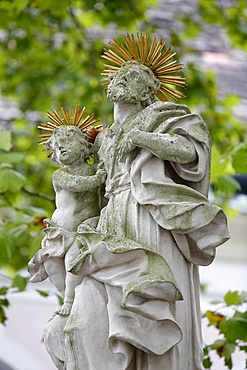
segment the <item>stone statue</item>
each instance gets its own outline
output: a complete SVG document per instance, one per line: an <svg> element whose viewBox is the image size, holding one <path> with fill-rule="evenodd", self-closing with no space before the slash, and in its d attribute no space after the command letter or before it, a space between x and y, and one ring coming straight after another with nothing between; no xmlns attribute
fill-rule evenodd
<svg viewBox="0 0 247 370"><path fill-rule="evenodd" d="M82 277L68 272L69 264L77 257L79 252L78 243L75 237L78 226L84 221L90 218L98 216L100 208L99 187L104 181L105 176L105 172L102 168L97 170L96 165L87 163L89 156L92 151L92 145L89 143L88 136L82 132L78 126L80 119L71 123L68 117L66 125L61 119L60 124L56 128L52 127L52 135L45 143L47 148L52 154L52 161L62 166L61 168L56 170L53 175L53 186L56 193L56 208L51 219L44 219L46 237L42 240L42 247L32 259L29 263L29 271L32 276L30 282L37 282L42 281L49 276L52 282L64 298L64 304L57 313L65 316L69 315L74 298L74 289L82 281ZM79 108L77 105L74 117L84 113L85 109L80 112ZM55 123L59 116L50 114L50 117ZM90 124L96 121L91 119ZM65 118L67 118L65 111Z"/></svg>
<svg viewBox="0 0 247 370"><path fill-rule="evenodd" d="M181 65L172 60L173 55L164 46L164 41L154 38L149 49L147 36L139 34L137 44L133 36L126 35L122 46L114 39L110 44L113 50L106 50L103 56L111 63L103 73L109 80L107 84L107 97L114 105L114 123L102 131L97 137L95 143L95 160L98 164L98 168L106 170L105 197L107 201L102 208L98 218L90 217L78 226L75 238L79 252L75 259L66 266L70 272L81 278L76 287L71 311L68 316L56 315L47 323L44 333L45 344L57 368L71 370L202 370L201 316L199 302L199 285L198 266L211 264L215 256L215 248L229 239L226 217L222 210L208 201L211 142L207 127L200 116L191 113L187 106L173 103L169 99L177 100L184 95L175 89L173 85L184 87L185 80L177 75L181 70ZM100 171L100 179L104 176Z"/></svg>

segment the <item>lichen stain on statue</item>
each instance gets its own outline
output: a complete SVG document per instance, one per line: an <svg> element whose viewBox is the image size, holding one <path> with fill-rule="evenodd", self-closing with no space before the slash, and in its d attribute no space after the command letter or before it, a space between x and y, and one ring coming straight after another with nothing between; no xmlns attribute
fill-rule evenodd
<svg viewBox="0 0 247 370"><path fill-rule="evenodd" d="M48 224L42 248L30 262L29 267L34 282L49 276L64 296L64 305L47 324L44 331L44 338L47 349L57 369L80 370L202 370L201 318L199 302L199 286L198 265L209 265L214 260L216 248L229 238L226 216L222 210L208 201L211 141L207 128L201 117L190 112L187 106L173 103L168 100L178 100L184 95L173 87L184 87L184 78L179 75L182 69L181 65L172 60L173 55L162 40L153 39L149 48L147 36L139 34L137 43L134 36L125 35L123 46L114 39L110 44L114 51L105 50L103 57L107 60L107 68L102 74L106 76L107 98L114 103L114 122L98 134L94 145L95 165L91 166L77 157L80 139L71 150L78 161L67 163L60 159L69 155L59 148L59 139L64 129L57 127L50 138L44 137L45 142L59 159L63 167L55 172L53 180L56 193L57 208ZM99 187L105 179L105 204L99 208L95 207ZM65 208L63 204L67 198L71 200ZM70 216L63 216L73 208ZM87 183L91 183L90 187L85 189Z"/></svg>
<svg viewBox="0 0 247 370"><path fill-rule="evenodd" d="M42 242L42 247L29 263L29 271L33 277L29 281L36 282L41 281L49 276L54 285L64 297L64 304L58 312L58 314L68 316L73 302L75 285L81 283L82 278L67 272L69 263L73 261L77 256L79 252L78 243L75 238L78 226L84 221L99 215L100 205L98 188L104 181L105 171L101 169L97 170L96 165L87 163L93 145L89 143L88 136L82 132L78 126L66 125L61 121L61 125L54 129L49 139L45 141L46 147L52 154L52 161L62 166L61 168L56 170L53 175L53 185L56 195L56 208L51 218L43 220L46 227L45 231L46 235Z"/></svg>

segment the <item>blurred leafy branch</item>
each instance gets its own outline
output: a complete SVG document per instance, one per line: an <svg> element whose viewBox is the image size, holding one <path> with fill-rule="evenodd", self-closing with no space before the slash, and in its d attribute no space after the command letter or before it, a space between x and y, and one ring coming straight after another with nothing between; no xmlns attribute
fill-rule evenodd
<svg viewBox="0 0 247 370"><path fill-rule="evenodd" d="M247 353L247 313L246 309L247 297L247 292L240 293L236 291L232 292L230 291L225 294L222 301L211 302L218 305L218 309L213 311L209 310L204 314L209 326L214 326L218 332L217 339L212 343L204 346L204 355L203 364L205 369L210 369L213 363L211 356L214 350L219 357L224 359L224 364L228 369L232 369L233 365L232 356L236 351ZM231 314L225 315L221 313L224 308L231 309ZM245 368L247 368L247 359L246 361Z"/></svg>
<svg viewBox="0 0 247 370"><path fill-rule="evenodd" d="M182 22L183 26L182 31L173 30L171 40L171 45L176 46L181 55L180 60L183 60L184 56L187 60L185 73L188 85L185 102L193 110L200 114L208 125L212 139L211 183L214 190L214 201L225 210L229 217L234 216L236 212L229 207L229 200L236 191L240 190L239 184L232 176L238 174L247 173L247 142L246 140L247 126L241 122L233 113L233 108L239 104L239 96L229 94L220 99L215 74L199 65L193 60L200 60L197 57L200 52L194 48L194 44L190 41L199 36L204 31L205 25L214 25L216 29L221 28L223 32L227 34L231 47L247 52L247 9L245 0L238 0L230 2L223 2L216 0L198 0L195 13L189 16L184 16L177 13L177 18Z"/></svg>
<svg viewBox="0 0 247 370"><path fill-rule="evenodd" d="M7 294L15 292L21 292L25 290L27 283L27 278L24 277L20 275L16 274L16 276L12 279L8 279L12 282L9 285L0 287L0 321L4 326L7 319L6 312L6 310L9 306L9 301L7 298Z"/></svg>

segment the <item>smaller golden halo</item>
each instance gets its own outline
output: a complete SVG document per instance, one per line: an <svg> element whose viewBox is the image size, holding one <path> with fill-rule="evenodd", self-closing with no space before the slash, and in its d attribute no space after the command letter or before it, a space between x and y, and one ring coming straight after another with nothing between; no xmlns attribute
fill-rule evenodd
<svg viewBox="0 0 247 370"><path fill-rule="evenodd" d="M112 49L105 49L102 57L112 64L103 64L107 68L100 74L103 76L102 81L103 85L107 87L109 83L108 76L117 72L126 61L135 61L146 66L152 70L154 74L159 80L161 84L160 88L157 93L157 97L161 100L166 101L174 100L177 101L185 96L181 91L176 90L175 86L183 88L186 86L185 78L180 75L183 70L182 65L172 58L177 54L174 52L170 52L170 48L165 48L165 42L161 39L159 40L154 36L149 47L149 36L141 33L137 33L137 42L135 39L134 35L125 34L124 39L124 44L120 44L116 39L111 40L109 43Z"/></svg>
<svg viewBox="0 0 247 370"><path fill-rule="evenodd" d="M75 126L79 128L83 133L87 134L87 131L91 132L88 136L91 142L93 141L92 134L90 128L88 129L89 126L93 126L95 123L100 121L94 118L94 114L88 115L83 119L83 117L86 111L85 107L81 109L77 105L74 111L74 115L72 117L69 109L67 113L63 107L60 108L62 112L62 117L60 117L56 111L57 110L53 110L53 114L49 112L46 113L48 117L51 122L47 122L46 124L41 124L37 127L41 129L46 133L39 135L41 138L39 144L44 144L48 141L51 136L54 129L63 126ZM101 126L94 126L95 139Z"/></svg>

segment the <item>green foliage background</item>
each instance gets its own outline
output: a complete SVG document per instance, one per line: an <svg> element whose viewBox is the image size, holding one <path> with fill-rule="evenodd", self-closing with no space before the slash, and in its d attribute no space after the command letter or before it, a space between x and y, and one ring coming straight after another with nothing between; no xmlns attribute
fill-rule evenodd
<svg viewBox="0 0 247 370"><path fill-rule="evenodd" d="M54 167L39 144L37 123L47 121L46 112L59 109L62 105L65 109L74 109L77 104L81 107L86 106L88 113L93 113L104 124L110 123L112 106L105 98L104 88L102 87L100 73L104 69L101 55L108 41L102 39L109 34L109 23L114 21L115 34L126 31L126 23L129 32L136 30L139 22L145 20L145 11L152 1L143 1L139 3L133 0L129 0L117 5L117 2L108 0L102 2L77 0L73 1L38 0L32 1L20 0L16 1L0 1L0 27L2 31L0 39L0 91L3 96L17 103L20 109L20 115L12 124L11 131L2 131L0 137L0 267L5 268L10 275L27 266L27 262L40 247L40 242L43 236L42 219L50 216L54 208L54 195L51 183L51 179ZM35 117L30 119L30 112L36 112ZM92 36L96 32L102 36Z"/></svg>
<svg viewBox="0 0 247 370"><path fill-rule="evenodd" d="M155 0L127 0L123 1L107 0L96 1L92 0L0 0L0 92L3 97L18 104L20 112L17 118L12 122L10 130L0 131L0 267L10 279L10 285L0 289L0 322L6 322L5 310L8 305L7 292L25 289L26 280L18 275L18 270L26 269L28 261L40 247L40 242L43 237L42 219L51 215L54 208L54 195L51 183L51 179L54 168L46 154L38 144L38 123L47 121L46 112L59 109L62 105L66 109L73 109L78 104L81 108L86 105L88 114L93 112L104 126L112 122L112 104L106 100L104 90L100 82L100 74L104 68L101 55L109 39L130 32L155 33L155 27L150 25L146 11L157 4ZM215 75L211 72L204 72L193 61L185 64L185 74L188 85L185 98L180 102L189 106L191 110L200 113L209 127L213 140L211 181L214 185L215 200L230 216L232 212L228 206L228 200L239 185L233 178L232 174L247 172L247 156L246 127L232 115L232 106L238 103L238 97L228 96L219 101ZM184 56L194 55L198 52L187 42L200 34L202 22L213 23L225 28L233 47L247 51L247 14L245 0L237 0L225 9L223 18L221 9L216 0L198 0L198 18L176 14L184 26L182 30L172 29L170 39L166 40L167 44L176 50L179 61L183 63Z"/></svg>

